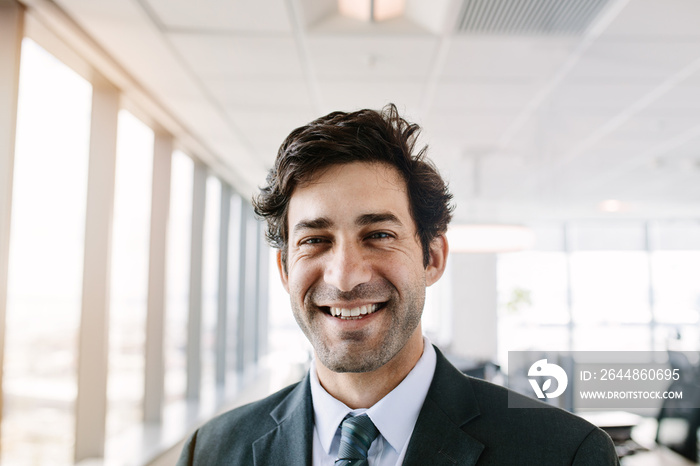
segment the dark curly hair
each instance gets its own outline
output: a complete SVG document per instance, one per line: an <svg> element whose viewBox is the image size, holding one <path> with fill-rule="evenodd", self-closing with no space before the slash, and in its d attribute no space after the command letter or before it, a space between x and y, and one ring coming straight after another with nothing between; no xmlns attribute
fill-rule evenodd
<svg viewBox="0 0 700 466"><path fill-rule="evenodd" d="M273 167L267 175L267 184L253 200L254 211L258 217L267 221L266 235L270 245L281 250L283 264L286 268L287 243L288 239L287 215L289 202L296 187L308 180L319 171L330 166L356 162L383 163L396 168L406 183L410 209L423 250L424 266L428 265L431 240L445 232L452 216L451 195L445 182L432 162L426 158L427 145L414 155L413 151L420 128L417 124L411 124L400 116L395 104L389 104L380 111L365 109L350 113L342 112L333 112L291 132L280 147Z"/></svg>

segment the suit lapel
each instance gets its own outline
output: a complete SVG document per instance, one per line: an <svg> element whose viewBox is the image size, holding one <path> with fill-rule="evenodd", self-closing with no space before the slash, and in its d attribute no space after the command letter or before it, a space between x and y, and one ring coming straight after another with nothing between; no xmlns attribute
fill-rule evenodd
<svg viewBox="0 0 700 466"><path fill-rule="evenodd" d="M478 416L479 412L475 397L469 380L449 363L436 347L437 359L435 374L409 443L407 453L403 464L409 466L431 464L431 466L460 464L458 465L475 465L484 448L483 444L461 430L462 426Z"/></svg>
<svg viewBox="0 0 700 466"><path fill-rule="evenodd" d="M276 464L283 464L291 466L305 466L311 464L313 421L313 413L308 374L298 385L270 414L277 423L277 427L261 437L253 443L254 464L258 466Z"/></svg>

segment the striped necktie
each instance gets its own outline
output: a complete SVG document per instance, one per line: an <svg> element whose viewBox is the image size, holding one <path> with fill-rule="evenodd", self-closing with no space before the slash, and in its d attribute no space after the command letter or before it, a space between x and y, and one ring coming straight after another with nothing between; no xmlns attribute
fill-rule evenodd
<svg viewBox="0 0 700 466"><path fill-rule="evenodd" d="M341 425L341 440L339 449L338 458L335 462L335 466L368 466L367 453L373 440L378 436L379 432L370 419L365 413L359 416L345 418Z"/></svg>

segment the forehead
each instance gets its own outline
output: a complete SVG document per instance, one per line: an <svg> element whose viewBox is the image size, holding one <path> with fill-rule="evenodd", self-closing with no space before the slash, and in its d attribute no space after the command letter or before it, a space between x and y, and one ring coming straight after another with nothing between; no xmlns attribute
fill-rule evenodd
<svg viewBox="0 0 700 466"><path fill-rule="evenodd" d="M296 187L290 199L288 215L289 226L293 227L298 220L319 217L339 218L353 221L356 216L375 212L391 212L399 218L406 217L406 221L411 218L406 184L397 169L387 164L377 163L354 162L349 164L335 165L321 171L305 182Z"/></svg>

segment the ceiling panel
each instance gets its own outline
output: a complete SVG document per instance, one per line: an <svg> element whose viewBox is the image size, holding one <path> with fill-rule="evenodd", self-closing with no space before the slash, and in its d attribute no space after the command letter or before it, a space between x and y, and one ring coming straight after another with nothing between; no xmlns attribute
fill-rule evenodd
<svg viewBox="0 0 700 466"><path fill-rule="evenodd" d="M172 54L165 39L151 22L146 13L133 1L112 2L108 0L58 0L58 4L71 15L74 20L103 47L119 63L123 64L138 82L157 95L164 97L174 93L202 96L201 92L194 87L191 77Z"/></svg>
<svg viewBox="0 0 700 466"><path fill-rule="evenodd" d="M574 38L538 38L515 36L490 36L468 35L454 37L451 42L445 65L442 74L446 78L485 78L501 80L520 79L540 80L550 78L562 65L574 49L578 39Z"/></svg>
<svg viewBox="0 0 700 466"><path fill-rule="evenodd" d="M436 89L432 107L437 111L444 110L463 110L467 112L483 112L487 114L502 114L511 115L525 107L539 90L541 86L530 82L495 82L452 80L441 80Z"/></svg>
<svg viewBox="0 0 700 466"><path fill-rule="evenodd" d="M419 80L377 80L371 79L363 80L325 79L319 81L319 87L323 103L326 111L321 113L327 113L336 110L355 110L365 108L371 108L378 109L389 103L395 103L400 111L414 114L420 103L421 94L423 90L423 82Z"/></svg>
<svg viewBox="0 0 700 466"><path fill-rule="evenodd" d="M296 128L306 124L318 116L307 110L301 109L296 111L279 109L273 114L266 110L235 110L231 109L229 113L233 122L240 128L252 142L255 152L255 158L267 168L271 167L279 147L288 134Z"/></svg>
<svg viewBox="0 0 700 466"><path fill-rule="evenodd" d="M695 61L700 59L700 41L684 41L658 40L647 38L638 38L633 40L600 40L594 43L586 52L571 71L566 80L595 80L600 83L599 79L614 80L623 83L633 83L638 80L644 83L659 83L679 72Z"/></svg>
<svg viewBox="0 0 700 466"><path fill-rule="evenodd" d="M221 141L228 141L232 148L224 154L221 154L222 158L234 164L242 158L250 157L248 153L252 147L251 141L246 134L232 124L221 111L215 109L204 100L199 99L179 98L174 98L169 102L174 111L180 115L181 122L188 127L193 129L205 144L212 140Z"/></svg>
<svg viewBox="0 0 700 466"><path fill-rule="evenodd" d="M479 194L483 197L490 199L499 199L519 198L525 194L522 188L524 183L528 176L531 168L521 159L517 157L508 157L495 155L484 157L480 164L480 183Z"/></svg>
<svg viewBox="0 0 700 466"><path fill-rule="evenodd" d="M683 133L696 126L700 125L700 115L668 116L661 119L653 109L647 109L624 123L613 133L609 137L610 139L621 140L635 139L644 141L647 143L652 142L656 145L662 144L678 135Z"/></svg>
<svg viewBox="0 0 700 466"><path fill-rule="evenodd" d="M650 110L659 112L662 114L690 114L697 115L700 110L700 79L698 79L700 72L694 74L694 79L688 79L679 85L671 89L649 107Z"/></svg>
<svg viewBox="0 0 700 466"><path fill-rule="evenodd" d="M498 149L498 141L504 128L512 121L513 116L503 115L484 115L465 112L449 111L434 111L431 115L429 121L431 137L443 139L459 146L465 154L475 154L490 153Z"/></svg>
<svg viewBox="0 0 700 466"><path fill-rule="evenodd" d="M605 31L605 36L629 36L633 37L650 36L656 36L666 38L675 38L684 37L700 39L700 2L693 0L634 0L628 2L624 9Z"/></svg>
<svg viewBox="0 0 700 466"><path fill-rule="evenodd" d="M323 78L425 78L429 73L438 42L436 38L428 35L369 36L328 35L310 35L307 42L317 76Z"/></svg>
<svg viewBox="0 0 700 466"><path fill-rule="evenodd" d="M280 143L292 129L330 111L381 107L392 101L409 120L421 123L432 154L459 198L458 216L463 220L487 219L495 221L529 217L547 218L601 215L596 204L607 197L624 196L637 199L635 207L624 215L659 215L690 210L691 198L700 212L698 169L700 158L700 0L633 0L611 3L623 7L609 25L589 30L589 36L523 36L456 34L445 12L458 10L459 0L407 0L409 18L375 25L337 17L336 0L54 0L148 91L233 171L248 179L247 186L260 185ZM479 177L475 177L473 159L483 158ZM427 21L411 20L417 14Z"/></svg>
<svg viewBox="0 0 700 466"><path fill-rule="evenodd" d="M170 33L168 37L193 71L201 77L277 77L281 78L290 77L302 77L302 71L294 39L290 36L250 36L246 35L236 36L215 34L209 35L178 33Z"/></svg>
<svg viewBox="0 0 700 466"><path fill-rule="evenodd" d="M548 99L548 107L564 112L610 115L617 113L634 104L648 93L654 90L655 86L651 84L643 84L632 82L628 83L620 82L578 82L570 83L566 82L551 93Z"/></svg>
<svg viewBox="0 0 700 466"><path fill-rule="evenodd" d="M195 1L187 0L141 0L153 11L162 25L167 29L179 29L221 31L290 32L291 28L284 2L277 0L199 0Z"/></svg>
<svg viewBox="0 0 700 466"><path fill-rule="evenodd" d="M251 109L259 109L274 113L278 110L288 110L292 108L304 108L311 111L312 107L307 84L302 78L297 77L283 78L235 78L219 77L217 78L202 78L205 84L221 104L242 110Z"/></svg>

